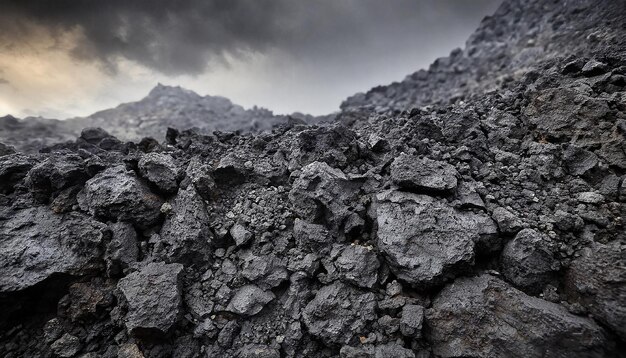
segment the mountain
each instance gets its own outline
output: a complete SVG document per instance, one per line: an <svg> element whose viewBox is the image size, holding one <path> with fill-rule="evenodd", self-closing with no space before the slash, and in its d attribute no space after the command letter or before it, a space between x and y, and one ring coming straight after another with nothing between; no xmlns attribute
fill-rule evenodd
<svg viewBox="0 0 626 358"><path fill-rule="evenodd" d="M99 127L119 138L128 141L137 141L144 137L151 137L163 141L167 128L184 129L195 129L199 132L209 134L214 131L256 133L268 131L279 125L291 122L315 122L331 120L333 116L324 116L316 117L302 114L276 115L269 110L256 107L245 109L226 98L217 96L201 96L191 90L159 84L141 101L122 104L114 108L97 112L87 117L72 118L63 121L30 117L19 121L11 116L0 118L0 142L24 151L36 151L46 146L74 139L79 136L82 129L92 127Z"/></svg>
<svg viewBox="0 0 626 358"><path fill-rule="evenodd" d="M398 83L348 100L336 121L323 126L292 122L264 133L202 133L196 130L167 130L164 141L123 142L101 129L85 129L77 139L27 154L0 147L0 350L6 357L419 357L446 358L459 357L622 357L626 343L626 232L624 224L626 206L626 2L611 0L506 0L494 16L485 20L468 45L475 48L471 68L455 69L463 52L430 68L420 80ZM517 63L519 45L542 44Z"/></svg>

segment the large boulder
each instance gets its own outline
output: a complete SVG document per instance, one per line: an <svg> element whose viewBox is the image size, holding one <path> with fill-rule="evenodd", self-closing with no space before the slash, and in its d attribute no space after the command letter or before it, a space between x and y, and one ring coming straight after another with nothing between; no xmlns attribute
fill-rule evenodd
<svg viewBox="0 0 626 358"><path fill-rule="evenodd" d="M155 224L159 218L162 199L151 192L147 185L141 181L132 171L128 171L123 165L117 165L100 173L88 181L77 197L81 209L87 211L92 215L99 217L116 219L120 221L128 221L140 227L149 227Z"/></svg>
<svg viewBox="0 0 626 358"><path fill-rule="evenodd" d="M156 333L160 334L167 333L172 326L178 321L181 307L181 280L180 275L183 269L182 264L167 264L160 262L146 264L140 271L134 272L123 278L118 283L118 287L127 302L128 310L125 321L125 325L130 333L140 335Z"/></svg>
<svg viewBox="0 0 626 358"><path fill-rule="evenodd" d="M21 290L32 286L44 280L54 274L61 273L75 275L84 275L90 270L102 268L100 258L102 254L101 245L106 237L107 226L79 213L70 213L61 215L55 214L45 207L35 207L18 211L6 220L0 223L0 292L5 292Z"/></svg>
<svg viewBox="0 0 626 358"><path fill-rule="evenodd" d="M508 280L518 287L531 292L536 293L541 292L543 287L554 277L558 264L554 256L554 250L553 243L545 236L533 229L523 229L511 240L505 246L501 255L501 271Z"/></svg>
<svg viewBox="0 0 626 358"><path fill-rule="evenodd" d="M323 162L314 162L302 168L301 174L295 181L289 194L294 210L299 217L310 222L318 223L322 222L333 228L338 228L352 212L348 209L356 204L358 190L357 185L349 180L341 170L333 168Z"/></svg>
<svg viewBox="0 0 626 358"><path fill-rule="evenodd" d="M577 302L587 307L596 319L610 327L619 335L622 340L626 341L626 249L617 242L606 245L596 244L583 250L581 257L573 261L566 275L566 291L571 301Z"/></svg>
<svg viewBox="0 0 626 358"><path fill-rule="evenodd" d="M376 296L372 293L359 290L340 282L336 282L331 285L322 287L317 293L315 297L305 308L302 314L304 322L309 332L327 344L346 344L361 333L364 333L367 323L376 319Z"/></svg>
<svg viewBox="0 0 626 358"><path fill-rule="evenodd" d="M171 155L162 153L157 153L153 152L145 155L141 158L138 164L139 170L142 176L159 188L162 192L170 193L175 192L178 187L178 180L180 171Z"/></svg>
<svg viewBox="0 0 626 358"><path fill-rule="evenodd" d="M172 211L166 219L161 230L161 238L165 246L167 259L176 262L185 262L193 260L203 260L208 258L208 251L213 237L208 224L209 221L204 202L198 194L194 186L190 185L185 189L180 189L173 202Z"/></svg>
<svg viewBox="0 0 626 358"><path fill-rule="evenodd" d="M592 320L569 313L563 306L530 296L510 286L505 282L490 275L484 274L477 277L459 279L442 290L433 302L432 307L426 311L427 339L432 345L434 353L440 357L603 357L612 348L603 329Z"/></svg>
<svg viewBox="0 0 626 358"><path fill-rule="evenodd" d="M420 158L403 153L395 159L391 165L390 172L392 181L400 187L405 189L438 192L453 190L457 185L457 176L459 175L455 168L449 164L444 162L432 160L428 158Z"/></svg>
<svg viewBox="0 0 626 358"><path fill-rule="evenodd" d="M495 235L497 231L495 224L489 217L481 213L457 211L445 201L428 196L402 192L388 191L377 195L378 246L396 275L403 280L415 285L431 285L440 283L446 279L454 276L459 271L474 264L474 245L484 237Z"/></svg>

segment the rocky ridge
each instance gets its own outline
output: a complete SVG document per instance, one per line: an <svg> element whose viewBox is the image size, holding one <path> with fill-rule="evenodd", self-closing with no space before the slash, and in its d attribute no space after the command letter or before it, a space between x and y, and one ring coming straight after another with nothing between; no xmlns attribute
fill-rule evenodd
<svg viewBox="0 0 626 358"><path fill-rule="evenodd" d="M0 157L0 297L5 314L0 321L0 350L7 357L505 357L619 357L626 347L626 237L623 220L626 209L626 54L626 3L619 1L505 1L494 17L486 19L467 45L488 56L473 61L470 73L484 73L459 101L411 98L407 110L392 108L402 101L394 96L347 108L328 126L288 123L259 134L167 130L164 141L123 142L101 129L85 129L76 141L51 146L36 154L15 153L5 147ZM519 38L539 44L550 38L549 51L537 51L521 65L513 65L514 50L492 57L492 48L511 49ZM425 77L440 98L453 98L457 85L449 71ZM409 93L420 93L425 87L403 82ZM497 77L507 73L515 74L503 82Z"/></svg>

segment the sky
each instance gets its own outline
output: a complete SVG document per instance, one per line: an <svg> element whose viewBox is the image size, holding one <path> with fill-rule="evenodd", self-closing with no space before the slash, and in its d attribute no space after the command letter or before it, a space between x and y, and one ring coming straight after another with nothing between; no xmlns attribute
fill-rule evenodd
<svg viewBox="0 0 626 358"><path fill-rule="evenodd" d="M141 0L1 0L0 5L0 115L11 114L18 117L37 116L60 119L82 116L123 103L141 99L158 83L181 86L203 95L221 95L247 108L257 105L281 113L301 112L317 115L338 111L340 102L354 93L367 91L371 87L398 81L462 45L484 17L493 13L502 0Z"/></svg>

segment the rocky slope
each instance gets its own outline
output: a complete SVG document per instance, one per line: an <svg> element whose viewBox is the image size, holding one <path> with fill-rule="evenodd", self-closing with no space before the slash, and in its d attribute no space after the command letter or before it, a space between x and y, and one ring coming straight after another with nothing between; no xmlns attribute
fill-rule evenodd
<svg viewBox="0 0 626 358"><path fill-rule="evenodd" d="M626 348L626 236L623 219L626 212L626 58L625 1L506 1L495 16L485 20L468 45L487 55L495 48L515 49L519 39L547 45L519 65L513 64L514 50L476 60L458 76L474 79L460 100L450 101L458 92L453 60L439 61L444 70L427 73L419 83L405 82L387 87L403 89L381 97L363 96L364 105L348 105L334 124L323 127L289 123L262 134L214 133L168 130L164 143L149 139L127 144L99 129L85 130L75 142L52 146L37 154L21 154L2 147L0 157L0 300L4 313L0 321L0 352L9 357L619 357ZM439 89L427 96L423 88Z"/></svg>
<svg viewBox="0 0 626 358"><path fill-rule="evenodd" d="M33 117L20 120L10 116L0 118L0 142L14 147L21 151L36 152L43 147L76 139L84 128L97 127L102 128L123 141L138 141L146 136L163 141L167 128L183 129L194 129L201 133L210 134L214 131L236 131L258 133L271 130L275 126L290 122L305 123L315 123L330 120L333 116L324 116L316 117L297 113L290 115L276 115L267 109L255 107L251 109L245 109L224 97L214 96L201 96L192 91L178 87L166 86L159 84L144 98L140 101L122 104L117 107L97 112L87 117L70 118L64 121Z"/></svg>

